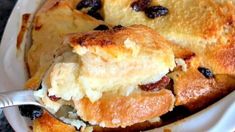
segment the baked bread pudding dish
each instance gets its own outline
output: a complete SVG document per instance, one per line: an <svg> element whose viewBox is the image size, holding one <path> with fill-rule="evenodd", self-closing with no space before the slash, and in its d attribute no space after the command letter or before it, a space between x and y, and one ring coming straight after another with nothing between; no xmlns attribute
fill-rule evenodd
<svg viewBox="0 0 235 132"><path fill-rule="evenodd" d="M25 62L28 68L29 78L25 85L27 89L36 89L35 95L51 113L59 113L64 106L68 106L72 108L67 117L61 118L66 124L57 120L45 111L39 110L34 106L23 106L19 109L23 112L29 110L37 116L31 114L33 121L33 132L51 132L98 131L141 131L148 130L162 126L186 117L205 108L235 90L235 0L229 0L46 0L34 16L32 26L32 44L26 52Z"/></svg>

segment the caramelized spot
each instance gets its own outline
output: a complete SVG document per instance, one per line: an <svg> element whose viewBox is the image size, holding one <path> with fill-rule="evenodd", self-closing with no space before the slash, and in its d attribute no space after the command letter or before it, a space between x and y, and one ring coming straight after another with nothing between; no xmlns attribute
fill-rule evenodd
<svg viewBox="0 0 235 132"><path fill-rule="evenodd" d="M196 58L196 54L194 53L192 54L191 54L187 56L186 56L183 58L186 64L189 65L191 61L192 61L195 56Z"/></svg>
<svg viewBox="0 0 235 132"><path fill-rule="evenodd" d="M40 17L38 16L36 16L35 19L34 29L37 31L38 31L42 28L42 24L40 24L39 19L40 21Z"/></svg>
<svg viewBox="0 0 235 132"><path fill-rule="evenodd" d="M22 22L21 26L20 31L18 34L17 39L17 46L16 44L17 49L20 49L20 47L22 43L22 41L24 37L25 33L27 29L27 25L30 17L30 14L23 14L22 18Z"/></svg>
<svg viewBox="0 0 235 132"><path fill-rule="evenodd" d="M106 37L102 38L96 38L95 36L87 34L84 35L84 36L77 38L77 44L81 45L82 46L95 45L106 46L112 44L112 41L108 39L104 38Z"/></svg>
<svg viewBox="0 0 235 132"><path fill-rule="evenodd" d="M42 26L43 25L38 25L40 26L35 26L35 30L40 30Z"/></svg>
<svg viewBox="0 0 235 132"><path fill-rule="evenodd" d="M34 29L37 31L39 31L42 27L42 25L35 25Z"/></svg>
<svg viewBox="0 0 235 132"><path fill-rule="evenodd" d="M70 42L72 47L77 46L75 45L86 46L98 45L101 46L106 46L110 45L115 44L112 39L112 35L115 33L120 31L124 29L126 27L124 27L120 25L113 27L113 29L102 31L91 32L83 34L77 35L73 37L71 37ZM105 34L102 33L106 32L105 33Z"/></svg>

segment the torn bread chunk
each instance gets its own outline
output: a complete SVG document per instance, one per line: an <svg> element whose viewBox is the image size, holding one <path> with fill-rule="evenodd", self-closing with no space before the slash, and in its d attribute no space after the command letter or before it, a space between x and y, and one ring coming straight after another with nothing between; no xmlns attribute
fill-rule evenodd
<svg viewBox="0 0 235 132"><path fill-rule="evenodd" d="M165 40L151 29L140 25L136 25L125 28L125 27L108 31L102 32L93 32L82 34L73 34L66 38L65 43L68 43L73 46L74 52L78 54L81 59L81 68L80 66L78 81L79 85L83 90L88 98L93 102L97 100L101 97L103 92L114 92L123 95L128 96L132 90L138 88L138 85L146 84L156 82L158 81L171 70L175 67L174 56L172 51L167 45Z"/></svg>
<svg viewBox="0 0 235 132"><path fill-rule="evenodd" d="M96 31L80 34L82 33L68 35L65 39L64 44L72 45L74 53L70 52L65 53L54 61L55 62L48 71L43 81L44 86L47 88L47 97L43 97L41 99L53 97L54 102L56 102L62 105L67 104L71 105L76 108L79 117L93 125L99 125L103 127L124 127L143 122L158 117L167 112L173 109L175 99L171 91L161 88L161 90L149 91L144 91L139 88L140 85L146 85L150 83L155 83L159 81L171 70L175 67L175 61L173 51L168 47L167 42L159 35L151 29L145 26L139 25L133 25L135 26L117 28L105 31ZM51 105L53 112L59 109ZM98 114L98 116L91 118L93 114ZM125 109L129 111L129 113L125 113ZM52 101L44 102L45 103L49 103ZM100 111L97 109L103 109Z"/></svg>

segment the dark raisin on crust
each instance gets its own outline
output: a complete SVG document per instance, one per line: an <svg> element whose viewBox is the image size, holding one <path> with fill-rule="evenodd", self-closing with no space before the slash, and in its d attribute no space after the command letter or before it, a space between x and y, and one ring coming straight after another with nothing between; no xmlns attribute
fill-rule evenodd
<svg viewBox="0 0 235 132"><path fill-rule="evenodd" d="M161 88L166 88L169 83L170 83L171 79L169 77L165 76L162 78L162 79L157 82L143 85L139 85L139 88L144 91L157 91L163 89Z"/></svg>
<svg viewBox="0 0 235 132"><path fill-rule="evenodd" d="M214 77L213 73L207 68L203 67L198 67L198 71L202 74L205 75L203 76L209 79Z"/></svg>
<svg viewBox="0 0 235 132"><path fill-rule="evenodd" d="M107 26L102 24L100 25L93 29L96 30L108 30L110 28Z"/></svg>
<svg viewBox="0 0 235 132"><path fill-rule="evenodd" d="M90 10L88 10L87 14L99 20L104 20L102 16L100 15L98 11L102 6L101 0L82 0L76 7L77 10L82 10L80 9L91 7Z"/></svg>
<svg viewBox="0 0 235 132"><path fill-rule="evenodd" d="M97 8L91 8L87 13L88 15L93 17L99 20L104 20L102 16L100 14L96 9Z"/></svg>
<svg viewBox="0 0 235 132"><path fill-rule="evenodd" d="M79 3L76 7L77 10L81 10L83 8L91 7L97 10L101 8L101 1L99 0L81 0L81 2L79 2Z"/></svg>
<svg viewBox="0 0 235 132"><path fill-rule="evenodd" d="M160 6L153 6L149 7L145 9L145 13L148 18L154 19L154 18L167 15L169 11L168 10L166 7Z"/></svg>
<svg viewBox="0 0 235 132"><path fill-rule="evenodd" d="M124 27L121 25L117 25L113 27L114 30L118 30Z"/></svg>
<svg viewBox="0 0 235 132"><path fill-rule="evenodd" d="M31 105L21 105L23 106L19 106L19 109L22 116L28 117L32 120L33 120L42 116L43 112L43 109L37 106Z"/></svg>
<svg viewBox="0 0 235 132"><path fill-rule="evenodd" d="M83 0L79 3L78 4L76 7L77 10L82 10L80 9L85 8L89 7L88 4L89 6L88 1L84 0Z"/></svg>
<svg viewBox="0 0 235 132"><path fill-rule="evenodd" d="M136 1L131 4L131 6L133 10L138 12L139 11L143 11L150 5L151 1L152 0L138 0Z"/></svg>

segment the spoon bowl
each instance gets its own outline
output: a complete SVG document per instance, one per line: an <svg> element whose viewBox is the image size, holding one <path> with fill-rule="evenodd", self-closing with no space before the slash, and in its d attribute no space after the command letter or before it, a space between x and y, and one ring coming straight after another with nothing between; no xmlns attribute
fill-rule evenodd
<svg viewBox="0 0 235 132"><path fill-rule="evenodd" d="M34 95L34 91L32 90L22 90L18 91L13 91L0 93L0 108L4 108L8 107L24 105L33 105L38 106L42 108L47 111L50 115L54 117L58 120L64 123L72 125L68 122L61 119L66 118L70 115L67 114L72 111L73 111L73 109L72 107L68 105L64 105L54 114L49 111L40 101L38 101Z"/></svg>

